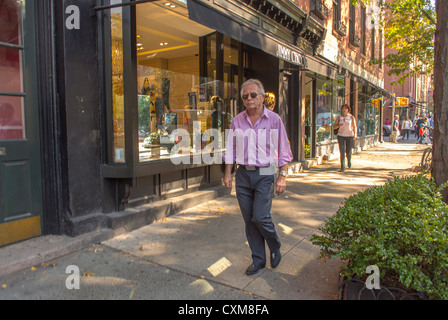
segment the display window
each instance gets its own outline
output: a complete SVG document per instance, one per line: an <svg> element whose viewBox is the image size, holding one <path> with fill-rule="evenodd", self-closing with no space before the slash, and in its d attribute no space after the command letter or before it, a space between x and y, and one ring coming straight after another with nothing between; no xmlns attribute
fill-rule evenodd
<svg viewBox="0 0 448 320"><path fill-rule="evenodd" d="M332 116L333 89L331 80L326 81L318 79L317 82L316 92L317 90L316 99L316 107L317 111L316 120L316 142L323 142L331 140Z"/></svg>
<svg viewBox="0 0 448 320"><path fill-rule="evenodd" d="M313 78L307 76L305 79L305 127L305 158L310 158L314 157L314 134L313 136L314 121L313 117L314 111L314 105L313 90L314 92L313 86L314 82L315 82Z"/></svg>
<svg viewBox="0 0 448 320"><path fill-rule="evenodd" d="M202 154L218 153L224 149L225 130L229 128L232 120L238 109L238 85L239 81L238 66L238 45L235 41L189 19L187 7L183 1L156 1L127 8L114 8L110 10L110 64L107 68L110 74L109 103L107 107L114 126L109 125L109 131L113 130L112 152L108 153L116 164L125 163L142 164L157 160L169 159L174 163L192 163L187 157L199 155L193 159L203 161ZM126 38L128 34L136 38L131 41ZM130 17L131 23L123 23ZM134 160L125 159L130 155ZM137 151L129 152L130 147Z"/></svg>
<svg viewBox="0 0 448 320"><path fill-rule="evenodd" d="M324 80L317 78L316 83L316 143L328 142L337 138L333 132L333 124L335 120L340 114L340 108L345 102L345 81L343 77L336 79L330 79Z"/></svg>
<svg viewBox="0 0 448 320"><path fill-rule="evenodd" d="M362 137L370 135L379 134L380 119L380 106L381 94L375 89L372 87L363 85L358 88L358 125L357 123L358 131L358 136Z"/></svg>

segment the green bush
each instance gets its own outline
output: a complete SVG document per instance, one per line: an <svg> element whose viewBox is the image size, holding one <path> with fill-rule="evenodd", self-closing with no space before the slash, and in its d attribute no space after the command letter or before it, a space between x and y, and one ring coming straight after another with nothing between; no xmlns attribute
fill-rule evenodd
<svg viewBox="0 0 448 320"><path fill-rule="evenodd" d="M312 235L311 242L320 247L321 258L336 257L348 262L341 271L342 276L365 275L367 266L376 265L380 271L381 278L395 278L405 288L426 293L432 299L448 299L448 205L441 200L440 192L447 184L437 188L433 181L424 175L396 177L385 184L367 189L346 199L335 215L327 219L324 225L320 228L322 235Z"/></svg>

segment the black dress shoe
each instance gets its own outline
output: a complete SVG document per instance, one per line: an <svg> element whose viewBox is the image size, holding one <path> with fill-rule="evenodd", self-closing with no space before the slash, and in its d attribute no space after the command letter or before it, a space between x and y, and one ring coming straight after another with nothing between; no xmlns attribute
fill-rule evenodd
<svg viewBox="0 0 448 320"><path fill-rule="evenodd" d="M253 264L250 265L246 270L246 275L253 275L257 273L264 268L265 268L266 264L265 263L257 266Z"/></svg>
<svg viewBox="0 0 448 320"><path fill-rule="evenodd" d="M271 253L271 258L270 263L271 261L271 267L272 269L276 269L280 263L282 257L280 251L279 251L275 253Z"/></svg>

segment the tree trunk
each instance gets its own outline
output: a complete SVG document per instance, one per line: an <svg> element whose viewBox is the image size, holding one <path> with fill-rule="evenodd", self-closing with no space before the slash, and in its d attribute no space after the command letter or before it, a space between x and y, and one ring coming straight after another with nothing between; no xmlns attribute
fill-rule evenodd
<svg viewBox="0 0 448 320"><path fill-rule="evenodd" d="M438 186L448 180L448 18L448 1L444 0L437 0L436 4L437 22L435 37L434 81L434 131L433 154L433 164L431 174ZM448 203L448 187L442 193L444 202Z"/></svg>

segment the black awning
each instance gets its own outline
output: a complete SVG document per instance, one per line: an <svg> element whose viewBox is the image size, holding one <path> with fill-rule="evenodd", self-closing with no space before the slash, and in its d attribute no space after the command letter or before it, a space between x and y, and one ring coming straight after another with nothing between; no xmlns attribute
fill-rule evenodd
<svg viewBox="0 0 448 320"><path fill-rule="evenodd" d="M215 30L236 40L261 50L291 63L306 68L307 60L304 53L300 52L297 48L271 36L262 30L251 24L246 22L241 18L233 16L215 8L210 5L198 0L190 0L187 2L188 6L189 18L194 21Z"/></svg>
<svg viewBox="0 0 448 320"><path fill-rule="evenodd" d="M376 85L362 77L357 75L350 71L344 68L343 67L341 73L345 75L347 77L363 85L372 87L386 97L393 100L394 98L393 94L384 89L377 85Z"/></svg>

